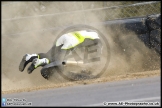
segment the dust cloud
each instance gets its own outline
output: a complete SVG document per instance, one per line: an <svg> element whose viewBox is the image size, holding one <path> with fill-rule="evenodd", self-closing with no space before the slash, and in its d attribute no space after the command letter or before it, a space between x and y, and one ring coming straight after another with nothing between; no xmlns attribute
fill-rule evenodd
<svg viewBox="0 0 162 108"><path fill-rule="evenodd" d="M63 29L62 27L65 26L79 24L91 23L91 24L103 21L105 16L105 11L99 16L99 12L76 12L72 13L69 11L76 11L86 9L87 7L91 8L98 7L97 3L87 2L25 2L2 2L2 55L2 91L22 89L35 87L45 85L64 83L71 82L65 79L57 73L54 73L52 81L45 80L41 75L40 72L41 67L38 67L32 74L27 74L28 64L24 72L19 72L18 67L23 55L27 53L31 54L35 53L46 52L52 47L54 41L57 36ZM134 72L147 71L149 70L160 69L160 59L158 55L152 50L146 47L143 42L140 41L134 33L122 34L118 37L113 34L113 30L100 25L93 25L104 34L109 42L110 48L109 52L111 53L110 61L106 71L104 72L103 77L107 76L124 74ZM59 14L63 12L67 12L68 13ZM98 67L102 66L104 64L100 64ZM102 4L99 1L98 4ZM90 68L95 68L94 66Z"/></svg>

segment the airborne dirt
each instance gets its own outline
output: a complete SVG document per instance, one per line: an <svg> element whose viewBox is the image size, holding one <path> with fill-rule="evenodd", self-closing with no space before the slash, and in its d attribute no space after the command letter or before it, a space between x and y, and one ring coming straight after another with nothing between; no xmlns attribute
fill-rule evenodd
<svg viewBox="0 0 162 108"><path fill-rule="evenodd" d="M128 79L139 78L143 77L160 76L161 67L160 66L160 58L158 54L152 49L147 48L144 43L139 40L136 35L132 34L122 34L118 37L114 36L112 31L102 29L104 34L108 40L110 46L110 50L111 54L110 61L106 71L104 73L100 78L96 79L80 81L75 81L73 82L65 79L57 73L54 74L52 80L46 80L41 76L40 71L40 67L30 74L27 74L27 70L25 68L24 72L19 72L18 66L24 54L28 53L30 54L43 52L47 52L52 46L55 39L57 35L60 31L50 29L47 32L46 28L50 28L55 26L61 26L64 20L58 21L58 25L56 23L52 23L55 17L50 16L47 18L35 18L23 20L12 20L2 21L2 64L1 78L2 88L2 94L8 93L28 91L43 89L54 88L66 86L72 86L78 84L86 84L103 82L110 81L114 81ZM30 12L26 16L34 15L39 9L39 5L35 2L31 3L18 3L9 7L3 7L2 14L2 19L13 18L14 15L20 16L28 10ZM90 67L96 69L104 64L101 64L96 67ZM21 8L22 11L20 11L17 7ZM95 17L90 17L94 20ZM31 9L34 7L35 11ZM74 15L69 18L75 17ZM57 10L56 8L52 10ZM50 8L50 11L46 11L51 12ZM36 31L41 30L42 31Z"/></svg>
<svg viewBox="0 0 162 108"><path fill-rule="evenodd" d="M21 91L25 91L36 90L44 88L61 87L63 86L74 85L78 83L84 83L84 81L71 82L71 81L65 79L56 72L53 76L52 80L50 81L46 80L41 76L40 71L41 67L39 67L30 74L27 74L27 70L25 68L24 72L20 72L18 69L19 64L24 54L27 53L31 54L32 53L44 52L48 51L48 48L51 48L53 42L51 37L47 38L41 37L38 38L44 42L42 43L41 41L37 41L38 37L37 39L34 35L29 35L27 36L7 37L3 36L2 39L2 93L8 93ZM153 51L144 46L142 42L137 44L131 45L131 48L134 48L134 52L129 53L125 51L125 55L121 53L119 45L115 46L114 44L110 43L111 49L111 56L109 65L104 73L101 77L100 79L96 79L90 80L87 83L99 82L115 80L120 80L123 78L130 78L146 77L154 75L160 75L160 59L158 55ZM142 51L148 51L147 55L144 55L147 53L142 53L138 50L134 47L136 47L141 44L141 47L138 49L142 49ZM104 64L101 64L97 66L99 67L94 67L92 68L96 69ZM130 54L129 58L125 58L125 56L129 54ZM46 43L46 46L42 45L44 43ZM157 71L152 71L154 70L159 70ZM28 68L29 64L27 67ZM139 74L134 74L137 73Z"/></svg>

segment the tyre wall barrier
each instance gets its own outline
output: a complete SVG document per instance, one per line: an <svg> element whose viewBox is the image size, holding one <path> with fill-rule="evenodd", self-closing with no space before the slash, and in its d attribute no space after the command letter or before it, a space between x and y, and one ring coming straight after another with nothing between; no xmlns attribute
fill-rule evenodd
<svg viewBox="0 0 162 108"><path fill-rule="evenodd" d="M149 34L150 38L150 48L152 48L156 50L156 53L157 51L160 55L161 53L161 14L156 14L158 15L153 15L147 16L146 23L146 24L148 27Z"/></svg>
<svg viewBox="0 0 162 108"><path fill-rule="evenodd" d="M155 50L157 53L161 54L161 14L158 14L154 15L150 15L143 17L137 17L125 19L118 20L108 21L105 23L106 27L108 27L113 33L113 35L120 36L122 34L127 34L132 32L137 35L138 38L142 41L143 41L146 46L150 48Z"/></svg>

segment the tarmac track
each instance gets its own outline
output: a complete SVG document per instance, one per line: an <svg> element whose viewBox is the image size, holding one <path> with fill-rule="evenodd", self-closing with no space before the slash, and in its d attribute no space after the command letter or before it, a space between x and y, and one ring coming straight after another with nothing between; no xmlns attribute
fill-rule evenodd
<svg viewBox="0 0 162 108"><path fill-rule="evenodd" d="M29 92L25 92L9 94L3 94L1 97L15 99L13 98L21 99L25 98L27 103L32 103L32 106L101 106L110 104L113 105L109 102L117 102L114 104L117 104L122 101L123 103L124 104L128 106L133 103L130 102L139 103L144 103L148 105L160 106L161 105L160 86L160 76L153 76L151 77L143 78L126 80L120 81L107 82L97 83L86 85L79 85L70 87L54 88L56 89L41 90Z"/></svg>

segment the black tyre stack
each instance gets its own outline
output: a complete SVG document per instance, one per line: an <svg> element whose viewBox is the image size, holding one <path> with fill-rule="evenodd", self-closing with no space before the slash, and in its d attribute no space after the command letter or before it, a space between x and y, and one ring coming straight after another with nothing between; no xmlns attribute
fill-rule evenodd
<svg viewBox="0 0 162 108"><path fill-rule="evenodd" d="M147 16L146 23L147 26L149 31L149 36L150 48L156 49L155 50L156 52L160 54L161 54L161 14L156 14L158 15L153 15Z"/></svg>

